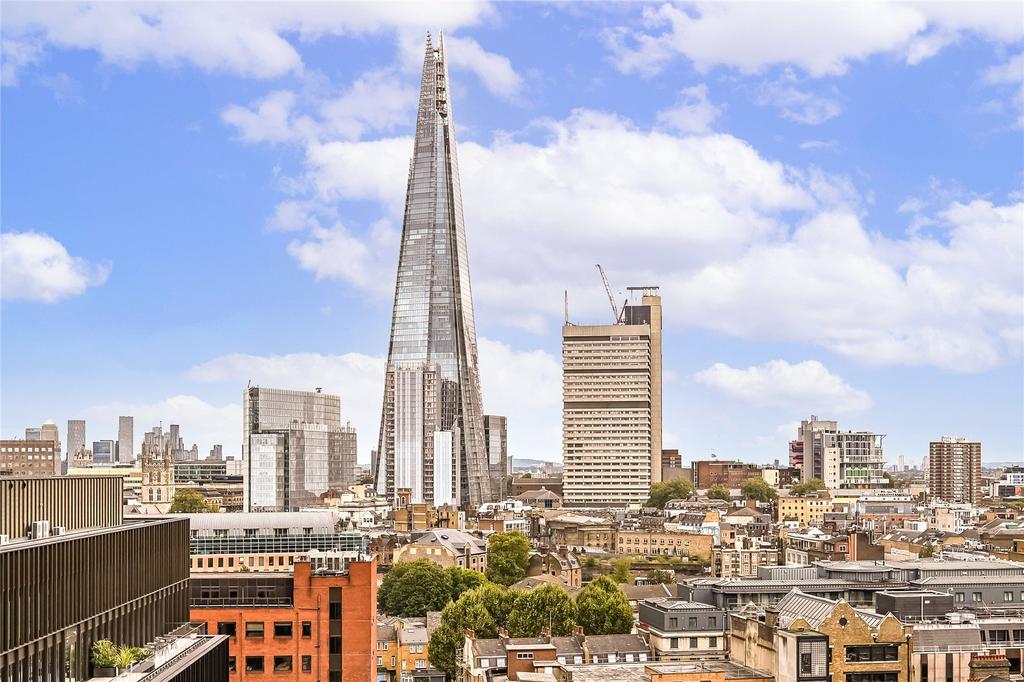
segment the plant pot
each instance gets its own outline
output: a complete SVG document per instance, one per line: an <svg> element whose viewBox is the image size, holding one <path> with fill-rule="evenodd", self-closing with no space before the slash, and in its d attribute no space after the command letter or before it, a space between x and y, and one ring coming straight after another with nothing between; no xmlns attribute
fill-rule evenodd
<svg viewBox="0 0 1024 682"><path fill-rule="evenodd" d="M102 667L96 666L93 672L93 676L99 678L113 678L117 676L118 672L117 668L113 667Z"/></svg>

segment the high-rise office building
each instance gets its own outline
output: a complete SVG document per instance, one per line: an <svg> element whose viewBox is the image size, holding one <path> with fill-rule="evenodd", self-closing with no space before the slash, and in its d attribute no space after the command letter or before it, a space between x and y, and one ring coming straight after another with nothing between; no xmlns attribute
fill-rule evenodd
<svg viewBox="0 0 1024 682"><path fill-rule="evenodd" d="M566 324L563 328L563 503L567 505L621 505L644 502L648 497L651 485L660 481L662 444L662 401L661 354L662 314L660 293L657 287L630 287L630 299L640 298L639 302L626 304L617 324L603 325Z"/></svg>
<svg viewBox="0 0 1024 682"><path fill-rule="evenodd" d="M931 496L940 500L953 503L977 503L981 498L981 468L982 446L979 441L971 441L965 438L946 436L929 444L928 466L929 490Z"/></svg>
<svg viewBox="0 0 1024 682"><path fill-rule="evenodd" d="M833 420L821 420L813 414L808 420L803 420L798 428L797 439L790 443L791 465L794 461L793 453L800 452L803 480L817 479L823 481L828 489L850 488L874 488L889 485L884 471L885 460L882 442L884 435L870 432L839 431L837 422Z"/></svg>
<svg viewBox="0 0 1024 682"><path fill-rule="evenodd" d="M219 461L223 461L223 448L222 444L214 444L208 454L208 459Z"/></svg>
<svg viewBox="0 0 1024 682"><path fill-rule="evenodd" d="M342 425L340 397L316 391L299 391L257 387L249 387L243 393L243 464L245 480L245 509L255 511L291 511L313 504L314 498L330 489L343 490L354 483L357 447L356 430L350 425Z"/></svg>
<svg viewBox="0 0 1024 682"><path fill-rule="evenodd" d="M116 458L118 462L133 462L135 453L134 450L134 420L132 416L119 416L118 421L118 437Z"/></svg>
<svg viewBox="0 0 1024 682"><path fill-rule="evenodd" d="M115 458L116 444L114 440L107 439L92 442L92 459L94 463L101 464L109 464L115 462Z"/></svg>
<svg viewBox="0 0 1024 682"><path fill-rule="evenodd" d="M409 489L412 502L437 504L437 496L471 507L494 499L486 450L474 315L450 91L443 39L435 46L428 35L423 69L413 155L409 170L377 457L373 465L378 492L395 499L398 490ZM435 444L445 449L450 440L452 453L435 451Z"/></svg>
<svg viewBox="0 0 1024 682"><path fill-rule="evenodd" d="M485 441L488 460L492 481L501 482L510 475L508 455L507 430L507 420L506 416L490 415L484 415L484 421Z"/></svg>
<svg viewBox="0 0 1024 682"><path fill-rule="evenodd" d="M67 437L67 445L66 458L70 465L71 461L76 458L80 458L83 452L86 448L86 420L68 420Z"/></svg>

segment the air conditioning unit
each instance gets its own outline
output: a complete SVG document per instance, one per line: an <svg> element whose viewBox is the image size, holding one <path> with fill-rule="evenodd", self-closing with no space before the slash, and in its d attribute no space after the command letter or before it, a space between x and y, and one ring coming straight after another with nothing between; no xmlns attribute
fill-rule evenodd
<svg viewBox="0 0 1024 682"><path fill-rule="evenodd" d="M62 526L54 526L51 532L52 535L62 535L66 533L66 527Z"/></svg>
<svg viewBox="0 0 1024 682"><path fill-rule="evenodd" d="M32 524L31 539L40 539L49 537L49 520L39 520L33 522Z"/></svg>
<svg viewBox="0 0 1024 682"><path fill-rule="evenodd" d="M0 534L0 546L6 545L10 543L10 538L8 534Z"/></svg>

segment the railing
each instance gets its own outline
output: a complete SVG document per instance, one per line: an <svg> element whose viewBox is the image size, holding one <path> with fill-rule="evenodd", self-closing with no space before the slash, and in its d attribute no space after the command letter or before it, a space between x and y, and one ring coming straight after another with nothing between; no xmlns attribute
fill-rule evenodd
<svg viewBox="0 0 1024 682"><path fill-rule="evenodd" d="M241 607L250 606L292 606L293 602L292 597L247 597L242 596L238 597L192 597L189 604L193 607L224 606L237 606Z"/></svg>

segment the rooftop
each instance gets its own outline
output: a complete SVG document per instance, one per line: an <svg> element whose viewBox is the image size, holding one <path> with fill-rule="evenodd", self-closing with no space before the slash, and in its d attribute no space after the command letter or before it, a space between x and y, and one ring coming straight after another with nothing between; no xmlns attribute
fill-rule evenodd
<svg viewBox="0 0 1024 682"><path fill-rule="evenodd" d="M703 603L689 601L682 599L667 597L655 598L645 599L643 603L653 606L660 607L667 610L678 611L713 610L717 610L717 608L711 605Z"/></svg>

